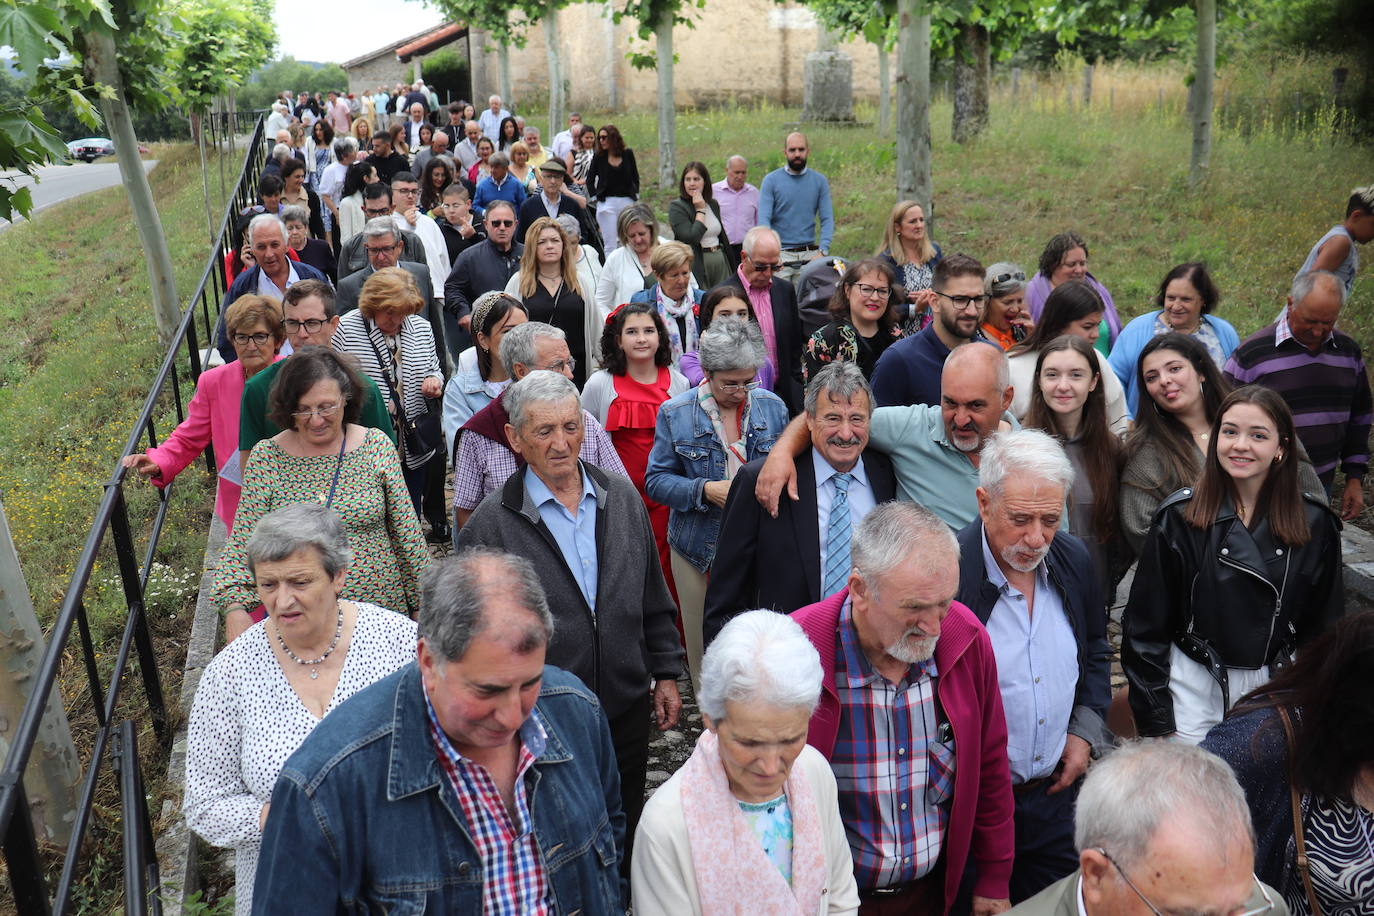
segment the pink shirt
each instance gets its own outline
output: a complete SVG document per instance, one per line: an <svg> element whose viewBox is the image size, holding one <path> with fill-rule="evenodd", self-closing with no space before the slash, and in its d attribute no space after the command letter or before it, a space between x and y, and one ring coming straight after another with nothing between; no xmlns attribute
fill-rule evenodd
<svg viewBox="0 0 1374 916"><path fill-rule="evenodd" d="M771 284L761 288L751 286L741 266L737 271L737 275L749 298L762 333L770 362L775 366L779 366L777 350L776 329L772 313Z"/></svg>
<svg viewBox="0 0 1374 916"><path fill-rule="evenodd" d="M725 180L712 184L713 195L720 208L721 220L730 243L739 245L747 231L757 225L757 213L760 194L759 189L747 183L738 191L731 189Z"/></svg>

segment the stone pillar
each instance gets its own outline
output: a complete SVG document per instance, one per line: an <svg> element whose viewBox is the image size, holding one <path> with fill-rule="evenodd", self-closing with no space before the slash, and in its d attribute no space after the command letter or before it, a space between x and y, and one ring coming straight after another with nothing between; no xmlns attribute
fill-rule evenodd
<svg viewBox="0 0 1374 916"><path fill-rule="evenodd" d="M802 118L807 121L853 121L853 61L846 53L836 50L820 50L807 55L804 64L804 102Z"/></svg>

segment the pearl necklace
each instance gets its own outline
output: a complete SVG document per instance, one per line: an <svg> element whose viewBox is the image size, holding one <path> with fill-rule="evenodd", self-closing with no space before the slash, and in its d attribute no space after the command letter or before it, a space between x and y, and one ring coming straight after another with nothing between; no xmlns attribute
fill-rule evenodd
<svg viewBox="0 0 1374 916"><path fill-rule="evenodd" d="M336 648L342 632L344 619L341 603L338 607L336 631L328 648L316 659L303 659L296 655L287 645L279 629L274 628L276 633L277 639L284 653L297 664L305 666L318 666L328 658ZM319 667L312 667L309 673L312 680L318 679Z"/></svg>

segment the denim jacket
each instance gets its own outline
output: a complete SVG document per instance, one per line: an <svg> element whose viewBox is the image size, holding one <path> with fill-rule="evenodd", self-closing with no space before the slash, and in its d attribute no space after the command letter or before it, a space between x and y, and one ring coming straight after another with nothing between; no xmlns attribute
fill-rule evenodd
<svg viewBox="0 0 1374 916"><path fill-rule="evenodd" d="M359 914L482 913L482 866L459 801L438 760L430 734L418 666L413 663L355 695L326 717L284 765L273 793L259 860L253 906L254 914ZM537 705L547 733L546 748L525 776L533 828L546 869L552 912L590 916L624 913L628 895L618 873L625 838L616 763L608 725L596 698L570 673L546 665Z"/></svg>
<svg viewBox="0 0 1374 916"><path fill-rule="evenodd" d="M696 387L669 400L659 410L653 445L646 468L645 488L649 498L671 509L668 534L669 544L703 574L713 562L722 511L703 496L706 482L726 479L726 452L705 412L699 407ZM748 461L768 455L789 421L786 404L773 393L761 388L750 391L745 444Z"/></svg>

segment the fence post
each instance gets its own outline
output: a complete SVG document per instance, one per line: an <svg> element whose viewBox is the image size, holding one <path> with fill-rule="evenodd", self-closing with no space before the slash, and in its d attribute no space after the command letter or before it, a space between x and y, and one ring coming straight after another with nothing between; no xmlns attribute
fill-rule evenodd
<svg viewBox="0 0 1374 916"><path fill-rule="evenodd" d="M1021 74L1021 67L1013 67L1012 70L1011 92L1012 100L1016 101L1019 91L1019 85Z"/></svg>
<svg viewBox="0 0 1374 916"><path fill-rule="evenodd" d="M1085 65L1083 76L1082 103L1085 108L1091 106L1092 96L1094 65L1090 63Z"/></svg>

